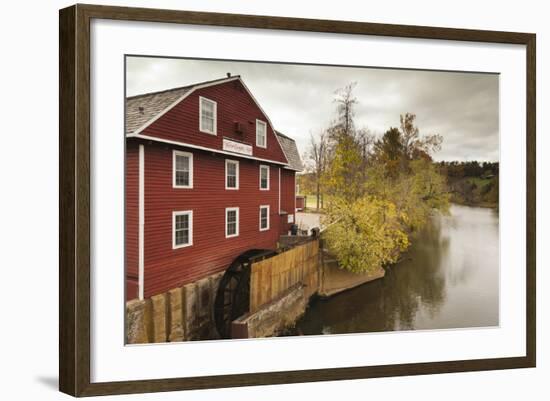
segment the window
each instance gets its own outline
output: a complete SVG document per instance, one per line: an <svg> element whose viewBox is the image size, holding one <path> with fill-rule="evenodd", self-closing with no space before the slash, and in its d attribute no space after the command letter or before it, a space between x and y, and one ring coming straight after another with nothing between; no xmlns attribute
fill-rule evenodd
<svg viewBox="0 0 550 401"><path fill-rule="evenodd" d="M239 235L239 207L233 208L226 208L226 225L225 223L226 238L235 237Z"/></svg>
<svg viewBox="0 0 550 401"><path fill-rule="evenodd" d="M200 107L199 105L200 113L200 131L203 132L215 135L217 134L217 103L204 97L200 97Z"/></svg>
<svg viewBox="0 0 550 401"><path fill-rule="evenodd" d="M232 160L225 160L225 189L239 189L239 162Z"/></svg>
<svg viewBox="0 0 550 401"><path fill-rule="evenodd" d="M180 211L178 212L173 212L173 249L181 248L182 247L191 246L193 242L193 211Z"/></svg>
<svg viewBox="0 0 550 401"><path fill-rule="evenodd" d="M260 205L259 222L259 229L260 231L264 231L269 230L269 205L262 205L261 207Z"/></svg>
<svg viewBox="0 0 550 401"><path fill-rule="evenodd" d="M269 166L265 165L260 165L260 190L269 190Z"/></svg>
<svg viewBox="0 0 550 401"><path fill-rule="evenodd" d="M256 120L256 146L264 148L268 147L267 146L267 125L264 121L258 120Z"/></svg>
<svg viewBox="0 0 550 401"><path fill-rule="evenodd" d="M173 188L193 188L193 154L191 153L173 150Z"/></svg>

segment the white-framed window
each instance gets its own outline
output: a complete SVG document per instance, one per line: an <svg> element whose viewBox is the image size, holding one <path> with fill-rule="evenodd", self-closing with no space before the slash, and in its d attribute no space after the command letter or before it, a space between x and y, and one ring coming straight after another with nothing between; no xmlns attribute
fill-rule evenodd
<svg viewBox="0 0 550 401"><path fill-rule="evenodd" d="M225 209L225 237L228 238L235 237L239 235L239 207L230 207Z"/></svg>
<svg viewBox="0 0 550 401"><path fill-rule="evenodd" d="M257 119L256 122L256 146L264 148L268 147L267 146L267 126L266 122Z"/></svg>
<svg viewBox="0 0 550 401"><path fill-rule="evenodd" d="M268 205L261 205L259 211L259 231L264 231L269 230L270 225L269 220L269 214L270 206Z"/></svg>
<svg viewBox="0 0 550 401"><path fill-rule="evenodd" d="M206 133L210 134L217 135L217 104L216 102L201 96L199 99L199 127L200 131Z"/></svg>
<svg viewBox="0 0 550 401"><path fill-rule="evenodd" d="M173 236L173 249L175 249L190 246L193 244L193 211L187 210L189 211L177 211L173 212L173 230L172 228Z"/></svg>
<svg viewBox="0 0 550 401"><path fill-rule="evenodd" d="M238 161L226 159L225 162L225 189L232 190L239 189L239 163Z"/></svg>
<svg viewBox="0 0 550 401"><path fill-rule="evenodd" d="M260 165L259 168L259 186L260 190L269 190L270 186L270 169L268 165Z"/></svg>
<svg viewBox="0 0 550 401"><path fill-rule="evenodd" d="M193 155L192 153L175 150L173 152L173 188L193 188Z"/></svg>

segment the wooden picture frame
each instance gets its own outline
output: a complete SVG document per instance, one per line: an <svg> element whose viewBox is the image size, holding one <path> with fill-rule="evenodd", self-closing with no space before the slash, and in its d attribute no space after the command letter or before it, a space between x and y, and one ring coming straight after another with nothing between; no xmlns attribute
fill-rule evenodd
<svg viewBox="0 0 550 401"><path fill-rule="evenodd" d="M86 5L75 5L61 10L59 18L60 36L60 105L59 222L60 226L59 249L60 262L59 269L59 387L62 392L75 396L87 396L243 386L412 375L534 367L536 362L536 278L535 265L536 243L536 133L536 57L536 38L534 34L354 22L150 9ZM527 101L526 135L527 139L526 248L526 357L516 357L357 367L338 368L196 377L92 383L90 379L90 317L90 71L90 22L94 18L116 20L174 23L217 26L351 34L526 45Z"/></svg>

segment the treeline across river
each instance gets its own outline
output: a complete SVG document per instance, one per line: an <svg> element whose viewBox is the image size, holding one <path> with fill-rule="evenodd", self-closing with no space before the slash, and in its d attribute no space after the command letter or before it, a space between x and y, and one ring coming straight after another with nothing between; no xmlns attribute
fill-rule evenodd
<svg viewBox="0 0 550 401"><path fill-rule="evenodd" d="M447 184L450 195L450 201L454 203L472 206L491 207L495 208L498 207L499 197L499 162L487 162L469 161L465 162L455 161L448 161L437 162L440 173L447 178Z"/></svg>

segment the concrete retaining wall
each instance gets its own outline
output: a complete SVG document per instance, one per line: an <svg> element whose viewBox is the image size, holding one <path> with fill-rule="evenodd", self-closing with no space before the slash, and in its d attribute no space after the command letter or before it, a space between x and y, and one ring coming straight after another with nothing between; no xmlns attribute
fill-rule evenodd
<svg viewBox="0 0 550 401"><path fill-rule="evenodd" d="M214 301L219 282L224 273L219 273L181 287L175 288L165 293L157 295L145 300L131 300L126 303L126 344L132 344L172 342L206 339L214 339L218 337L214 322Z"/></svg>
<svg viewBox="0 0 550 401"><path fill-rule="evenodd" d="M269 303L264 305L257 311L251 314L247 314L232 322L232 338L256 338L276 336L289 328L293 327L297 321L305 312L307 306L308 300L304 290L304 285L298 284L282 293L279 298Z"/></svg>

